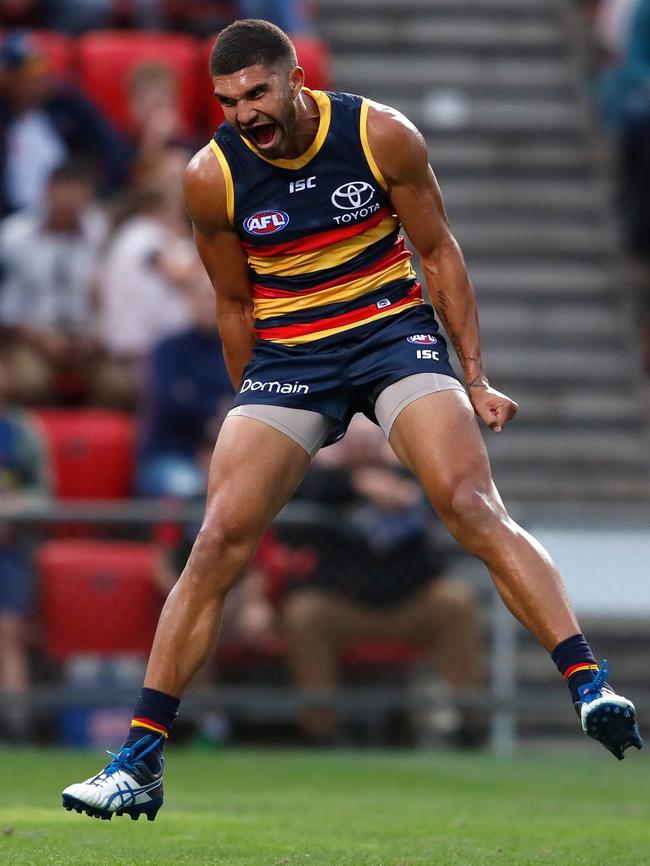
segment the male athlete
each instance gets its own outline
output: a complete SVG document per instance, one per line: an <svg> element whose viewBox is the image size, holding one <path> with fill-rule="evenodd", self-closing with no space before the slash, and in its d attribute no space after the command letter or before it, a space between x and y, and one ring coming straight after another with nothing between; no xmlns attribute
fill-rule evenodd
<svg viewBox="0 0 650 866"><path fill-rule="evenodd" d="M298 486L316 450L343 435L353 413L363 412L382 427L397 456L416 476L454 538L486 564L506 605L548 650L569 687L584 730L621 759L627 746L642 747L633 704L606 685L606 663L599 670L569 603L560 576L545 550L508 516L492 481L488 460L475 415L497 434L514 417L517 404L490 386L481 359L477 306L461 253L450 230L422 136L399 112L354 95L308 91L291 42L282 31L263 20L236 21L219 35L210 59L210 73L227 121L186 168L185 196L199 252L216 290L218 321L227 368L238 395L218 438L211 467L205 518L186 566L162 612L139 701L126 742L103 772L63 791L63 806L103 818L124 814L154 818L163 801L162 750L188 682L214 651L225 596L249 562L264 531ZM431 300L454 345L464 376L464 387L452 369L433 311L425 302L400 231L403 226L419 256Z"/></svg>

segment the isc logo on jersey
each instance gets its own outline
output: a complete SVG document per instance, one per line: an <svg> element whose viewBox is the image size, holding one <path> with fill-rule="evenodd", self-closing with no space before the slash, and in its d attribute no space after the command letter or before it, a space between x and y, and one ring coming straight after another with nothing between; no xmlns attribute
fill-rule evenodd
<svg viewBox="0 0 650 866"><path fill-rule="evenodd" d="M285 228L289 222L289 217L285 211L266 210L256 212L247 218L243 224L244 228L249 234L256 235L263 235L275 233Z"/></svg>
<svg viewBox="0 0 650 866"><path fill-rule="evenodd" d="M428 334L417 334L408 337L407 340L411 343L421 345L432 345L437 343L437 339L435 336Z"/></svg>

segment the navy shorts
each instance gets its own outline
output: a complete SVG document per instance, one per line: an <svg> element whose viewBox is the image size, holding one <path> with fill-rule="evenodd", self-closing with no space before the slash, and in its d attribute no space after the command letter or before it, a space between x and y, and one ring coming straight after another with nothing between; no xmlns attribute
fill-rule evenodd
<svg viewBox="0 0 650 866"><path fill-rule="evenodd" d="M337 424L325 444L330 444L343 436L352 417L360 411L377 424L374 408L378 396L388 386L410 375L433 372L458 379L450 364L445 339L438 333L438 325L430 305L423 305L373 324L354 329L347 340L342 340L333 345L330 340L322 340L291 348L259 339L255 345L252 360L245 367L242 381L233 405L270 405L310 410L332 419Z"/></svg>

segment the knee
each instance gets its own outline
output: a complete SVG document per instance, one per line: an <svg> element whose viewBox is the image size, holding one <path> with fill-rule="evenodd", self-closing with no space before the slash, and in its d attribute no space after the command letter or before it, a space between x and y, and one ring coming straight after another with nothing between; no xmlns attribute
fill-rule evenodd
<svg viewBox="0 0 650 866"><path fill-rule="evenodd" d="M469 549L473 550L497 538L508 526L509 518L493 486L479 483L469 477L460 480L450 491L440 512L447 526L454 536Z"/></svg>
<svg viewBox="0 0 650 866"><path fill-rule="evenodd" d="M228 518L224 516L205 521L196 538L182 579L196 581L214 588L219 592L227 592L242 574L253 556L259 539L257 534L242 520Z"/></svg>
<svg viewBox="0 0 650 866"><path fill-rule="evenodd" d="M300 638L305 635L309 635L320 629L323 622L327 604L326 600L321 593L308 591L297 591L290 594L284 603L282 610L282 619L284 628L289 638L293 637Z"/></svg>
<svg viewBox="0 0 650 866"><path fill-rule="evenodd" d="M435 581L431 587L430 602L437 612L444 611L445 619L457 619L475 615L477 608L476 594L472 586L463 581L444 577Z"/></svg>

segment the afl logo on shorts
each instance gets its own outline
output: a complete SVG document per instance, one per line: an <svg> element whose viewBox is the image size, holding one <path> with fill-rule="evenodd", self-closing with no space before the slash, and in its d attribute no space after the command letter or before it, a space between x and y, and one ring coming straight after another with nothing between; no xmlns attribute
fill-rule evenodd
<svg viewBox="0 0 650 866"><path fill-rule="evenodd" d="M417 334L408 337L407 340L411 343L421 345L432 345L437 343L437 339L435 336L428 334Z"/></svg>
<svg viewBox="0 0 650 866"><path fill-rule="evenodd" d="M286 212L270 210L259 211L248 217L243 224L244 228L249 234L258 235L263 235L275 233L285 228L289 222L289 217Z"/></svg>
<svg viewBox="0 0 650 866"><path fill-rule="evenodd" d="M347 183L340 186L335 190L331 197L332 203L338 208L342 210L354 210L365 206L372 200L375 194L375 190L368 182L361 181Z"/></svg>

